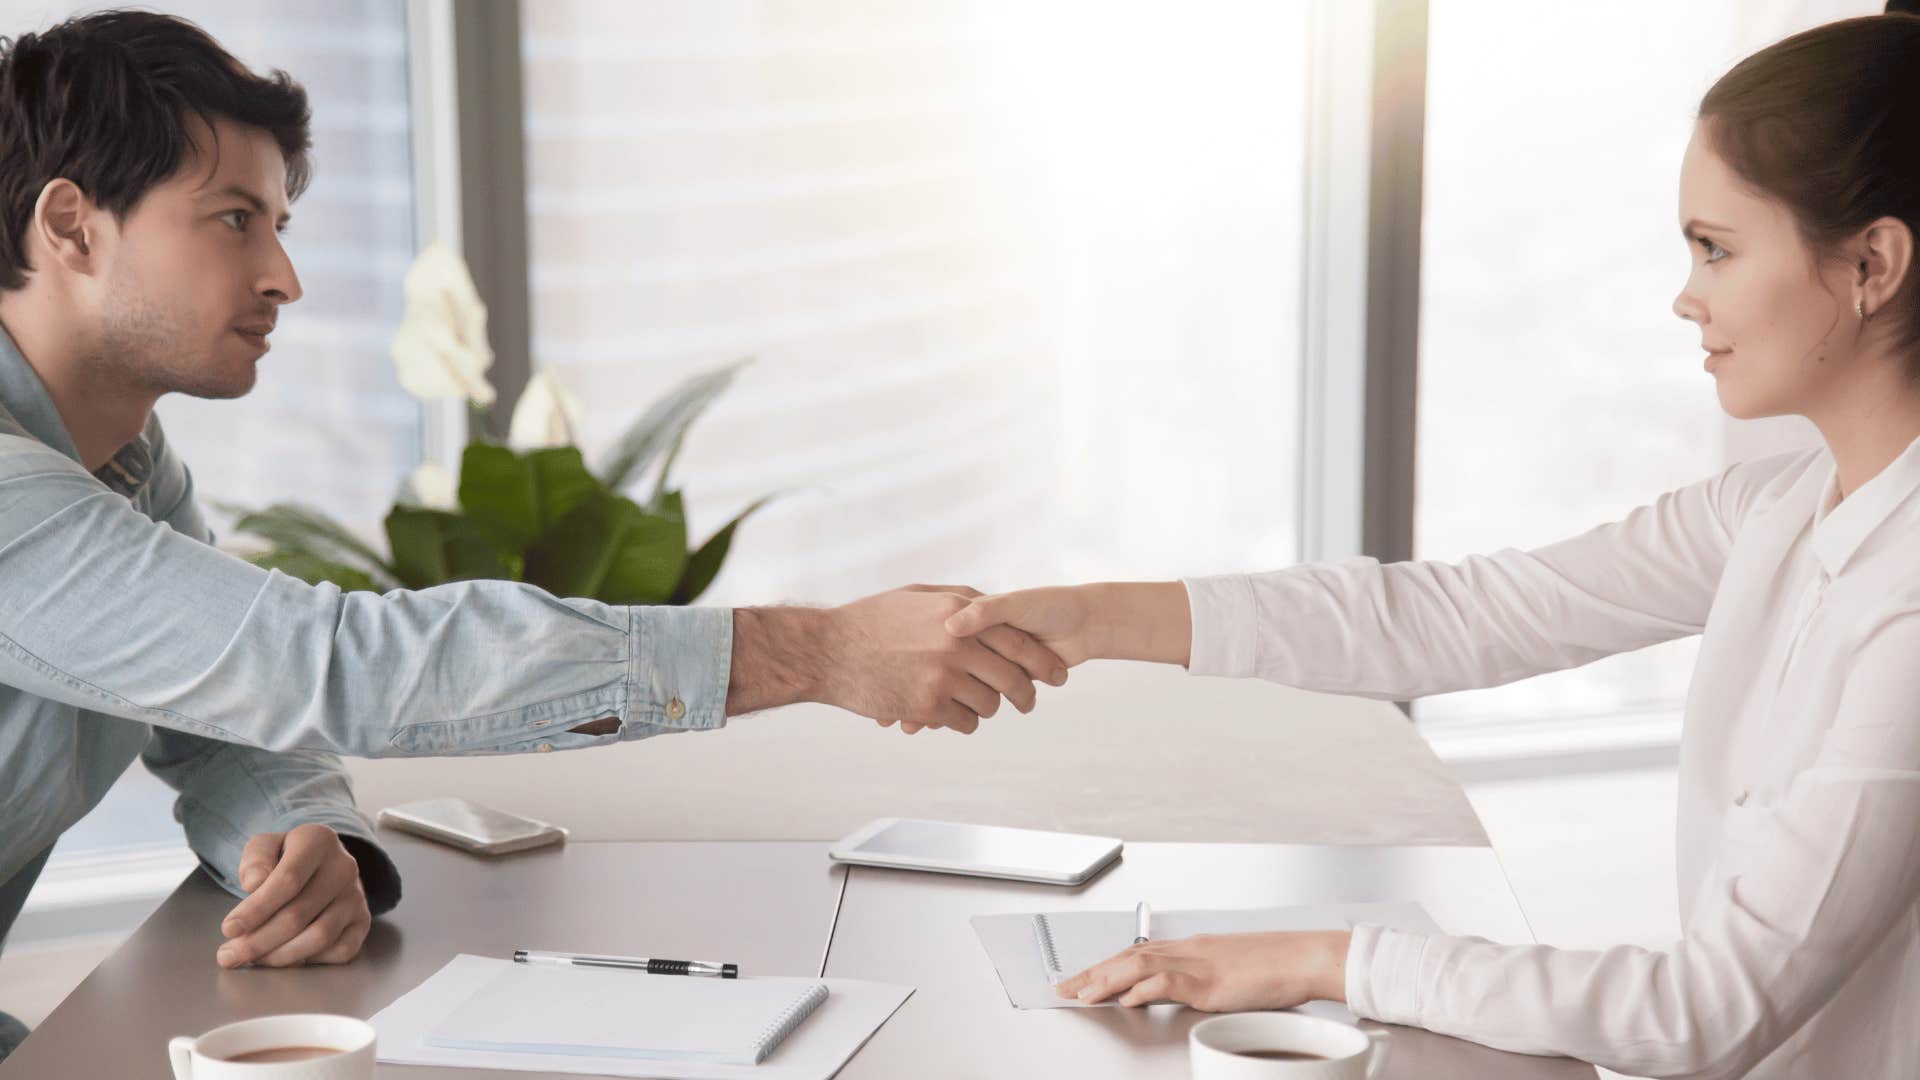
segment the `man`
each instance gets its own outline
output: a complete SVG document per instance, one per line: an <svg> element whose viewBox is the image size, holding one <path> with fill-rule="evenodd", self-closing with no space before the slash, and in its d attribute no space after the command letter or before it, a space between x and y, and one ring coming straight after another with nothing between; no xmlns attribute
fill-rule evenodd
<svg viewBox="0 0 1920 1080"><path fill-rule="evenodd" d="M213 548L185 466L170 452L152 406L166 392L227 399L250 390L280 307L299 300L302 288L278 235L308 178L308 108L304 91L283 73L257 78L193 25L161 15L109 11L0 44L0 509L0 937L12 923L55 841L137 756L180 793L175 813L210 874L238 897L216 957L221 966L343 963L357 954L373 918L399 901L399 878L354 803L336 753L377 756L551 751L721 726L726 716L803 700L831 703L914 732L924 725L970 731L1005 698L1030 710L1037 680L1065 681L1060 658L1014 630L980 643L947 635L942 621L965 604L964 590L906 589L829 610L626 608L562 598L513 582L469 582L378 598L265 572ZM0 1055L24 1034L10 1019Z"/></svg>

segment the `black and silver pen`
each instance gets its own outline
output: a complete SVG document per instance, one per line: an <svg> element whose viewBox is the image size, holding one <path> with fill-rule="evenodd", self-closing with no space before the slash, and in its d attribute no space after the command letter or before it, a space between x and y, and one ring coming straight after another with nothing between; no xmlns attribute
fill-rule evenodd
<svg viewBox="0 0 1920 1080"><path fill-rule="evenodd" d="M513 954L513 962L632 970L651 974L696 976L729 979L739 978L738 964L637 957L608 956L563 953L518 949Z"/></svg>

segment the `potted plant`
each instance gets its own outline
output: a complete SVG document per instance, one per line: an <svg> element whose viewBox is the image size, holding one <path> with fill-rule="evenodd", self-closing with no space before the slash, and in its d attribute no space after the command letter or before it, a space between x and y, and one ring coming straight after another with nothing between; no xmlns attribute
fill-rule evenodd
<svg viewBox="0 0 1920 1080"><path fill-rule="evenodd" d="M731 382L740 363L688 379L642 412L597 468L590 468L575 444L580 406L548 371L536 372L516 405L505 445L485 441L476 422L456 475L436 463L426 463L404 482L385 523L387 555L317 509L291 503L239 513L234 528L270 545L250 560L313 583L330 582L345 590L416 589L458 580L497 579L529 582L559 596L591 598L614 604L688 604L698 598L718 575L739 525L772 497L761 497L697 546L690 544L682 492L671 484L672 465L692 423ZM405 278L406 313L392 347L402 386L421 400L462 397L476 413L496 400L486 374L494 359L486 335L486 313L462 258L436 242L420 253ZM653 471L651 490L642 502L622 493Z"/></svg>

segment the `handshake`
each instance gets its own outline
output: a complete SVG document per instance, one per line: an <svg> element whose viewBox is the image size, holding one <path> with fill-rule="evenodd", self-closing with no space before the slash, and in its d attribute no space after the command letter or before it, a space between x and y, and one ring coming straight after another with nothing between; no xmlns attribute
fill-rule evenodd
<svg viewBox="0 0 1920 1080"><path fill-rule="evenodd" d="M964 586L910 586L830 609L742 608L734 612L733 664L726 711L735 715L797 701L823 702L856 712L911 734L932 726L971 733L1006 700L1025 714L1035 707L1038 683L1064 685L1070 668L1094 656L1186 663L1190 638L1185 588L1175 582L1156 585L1099 585L1034 589L988 597Z"/></svg>

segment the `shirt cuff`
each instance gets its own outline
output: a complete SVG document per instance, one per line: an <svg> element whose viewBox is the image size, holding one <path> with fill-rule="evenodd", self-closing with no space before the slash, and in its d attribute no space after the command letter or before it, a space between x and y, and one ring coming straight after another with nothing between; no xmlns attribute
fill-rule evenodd
<svg viewBox="0 0 1920 1080"><path fill-rule="evenodd" d="M257 831L266 833L290 831L300 825L317 824L333 829L340 837L345 848L356 859L371 915L382 915L397 906L401 897L401 878L394 863L374 837L364 818L348 808L304 806ZM222 843L215 852L200 852L202 865L221 887L238 899L249 895L239 884L237 878L241 849Z"/></svg>
<svg viewBox="0 0 1920 1080"><path fill-rule="evenodd" d="M665 606L629 607L628 698L626 736L636 738L662 730L708 730L724 726L726 697L730 677L734 615L731 608Z"/></svg>
<svg viewBox="0 0 1920 1080"><path fill-rule="evenodd" d="M1356 924L1353 928L1345 969L1347 1006L1358 1017L1387 1023L1421 1026L1421 1011L1419 975L1421 962L1430 939L1425 935L1373 925Z"/></svg>
<svg viewBox="0 0 1920 1080"><path fill-rule="evenodd" d="M1188 669L1191 674L1243 678L1256 674L1256 654L1258 641L1257 608L1251 577L1243 574L1182 579L1189 598L1192 634Z"/></svg>

